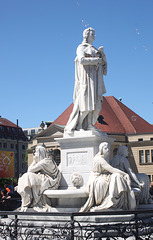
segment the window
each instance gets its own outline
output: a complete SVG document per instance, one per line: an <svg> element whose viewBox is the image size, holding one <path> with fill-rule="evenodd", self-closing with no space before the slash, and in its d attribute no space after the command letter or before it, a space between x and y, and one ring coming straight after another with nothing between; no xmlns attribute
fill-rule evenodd
<svg viewBox="0 0 153 240"><path fill-rule="evenodd" d="M3 147L6 148L7 148L7 143L3 143Z"/></svg>
<svg viewBox="0 0 153 240"><path fill-rule="evenodd" d="M15 148L14 147L14 144L12 142L10 145L11 149Z"/></svg>
<svg viewBox="0 0 153 240"><path fill-rule="evenodd" d="M59 149L55 149L54 152L54 160L56 163L58 167L60 163L60 150Z"/></svg>
<svg viewBox="0 0 153 240"><path fill-rule="evenodd" d="M0 131L3 132L4 132L4 127L2 126L0 126Z"/></svg>
<svg viewBox="0 0 153 240"><path fill-rule="evenodd" d="M22 145L22 150L25 150L25 145Z"/></svg>
<svg viewBox="0 0 153 240"><path fill-rule="evenodd" d="M143 141L143 138L139 138L138 141Z"/></svg>
<svg viewBox="0 0 153 240"><path fill-rule="evenodd" d="M25 135L27 136L28 134L28 130L24 130Z"/></svg>
<svg viewBox="0 0 153 240"><path fill-rule="evenodd" d="M31 131L31 135L34 135L35 133L35 129L32 129Z"/></svg>
<svg viewBox="0 0 153 240"><path fill-rule="evenodd" d="M0 148L2 148L2 143L0 141Z"/></svg>
<svg viewBox="0 0 153 240"><path fill-rule="evenodd" d="M16 134L16 129L14 128L12 128L13 133Z"/></svg>
<svg viewBox="0 0 153 240"><path fill-rule="evenodd" d="M151 180L151 175L148 175L150 182Z"/></svg>
<svg viewBox="0 0 153 240"><path fill-rule="evenodd" d="M153 164L153 150L151 150L151 161Z"/></svg>
<svg viewBox="0 0 153 240"><path fill-rule="evenodd" d="M144 163L144 152L145 151L141 150L139 152L139 160L140 164Z"/></svg>
<svg viewBox="0 0 153 240"><path fill-rule="evenodd" d="M150 163L150 151L149 150L145 150L145 157L146 163Z"/></svg>
<svg viewBox="0 0 153 240"><path fill-rule="evenodd" d="M7 130L10 134L11 132L11 128L9 127L7 127Z"/></svg>
<svg viewBox="0 0 153 240"><path fill-rule="evenodd" d="M142 164L152 164L153 162L153 149L145 149L143 150L139 150L139 163Z"/></svg>

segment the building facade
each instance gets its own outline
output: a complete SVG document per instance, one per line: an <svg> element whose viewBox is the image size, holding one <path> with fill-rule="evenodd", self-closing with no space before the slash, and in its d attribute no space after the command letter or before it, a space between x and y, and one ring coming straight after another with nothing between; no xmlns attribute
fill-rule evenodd
<svg viewBox="0 0 153 240"><path fill-rule="evenodd" d="M25 173L27 170L27 163L25 160L26 151L28 146L28 142L26 137L22 129L15 124L8 120L4 118L0 118L0 152L2 156L5 154L9 153L9 152L13 154L14 156L14 177L17 178L18 176L19 175ZM1 165L1 171L4 171L3 170L4 161L2 161L2 157L1 157L0 161ZM2 172L1 172L1 176L2 176ZM9 173L8 176L9 178Z"/></svg>
<svg viewBox="0 0 153 240"><path fill-rule="evenodd" d="M110 160L113 158L116 153L119 146L121 145L125 145L128 147L129 153L128 159L133 170L137 173L145 173L149 176L151 181L153 181L153 126L147 122L117 99L111 96L103 97L102 109L96 122L95 126L103 132L107 133L107 135L115 139L115 140L111 147ZM48 149L52 149L56 152L58 152L58 161L60 161L60 147L58 143L55 139L63 137L64 128L68 120L73 108L73 104L71 104L47 129L37 135L33 141L31 146L29 150L29 165L32 160L32 151L36 145L42 144L44 143Z"/></svg>

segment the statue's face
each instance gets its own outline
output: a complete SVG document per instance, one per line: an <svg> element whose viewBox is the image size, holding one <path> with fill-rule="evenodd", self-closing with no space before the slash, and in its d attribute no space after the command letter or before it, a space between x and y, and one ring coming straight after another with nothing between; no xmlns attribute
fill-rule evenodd
<svg viewBox="0 0 153 240"><path fill-rule="evenodd" d="M36 149L34 155L34 159L37 163L39 160L39 150L36 146Z"/></svg>
<svg viewBox="0 0 153 240"><path fill-rule="evenodd" d="M106 143L103 147L102 151L104 156L107 156L105 157L109 156L109 150L110 152L109 147L108 143L107 145Z"/></svg>
<svg viewBox="0 0 153 240"><path fill-rule="evenodd" d="M94 30L90 30L89 33L88 37L88 41L93 42L95 39L95 31Z"/></svg>

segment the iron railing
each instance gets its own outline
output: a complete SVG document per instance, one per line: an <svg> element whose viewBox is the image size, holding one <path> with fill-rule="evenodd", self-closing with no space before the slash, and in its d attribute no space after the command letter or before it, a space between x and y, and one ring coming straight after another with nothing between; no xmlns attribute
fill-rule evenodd
<svg viewBox="0 0 153 240"><path fill-rule="evenodd" d="M52 212L48 213L42 212L22 212L14 211L0 212L1 219L0 222L0 239L13 240L51 240L49 239L78 240L95 239L97 240L104 239L108 240L113 239L115 240L120 239L146 239L150 240L153 239L153 209L146 209L148 210L122 211L108 211L102 212L74 213L62 213Z"/></svg>

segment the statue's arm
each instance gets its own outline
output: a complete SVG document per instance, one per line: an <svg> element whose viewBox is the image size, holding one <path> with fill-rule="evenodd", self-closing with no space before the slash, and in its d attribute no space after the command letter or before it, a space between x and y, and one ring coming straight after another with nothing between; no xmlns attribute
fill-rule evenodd
<svg viewBox="0 0 153 240"><path fill-rule="evenodd" d="M36 163L36 162L32 164L31 164L29 168L28 167L28 172L34 172L32 173L39 172L41 169L41 163L40 162Z"/></svg>
<svg viewBox="0 0 153 240"><path fill-rule="evenodd" d="M36 161L34 159L33 161L28 168L28 172L31 170L36 163Z"/></svg>
<svg viewBox="0 0 153 240"><path fill-rule="evenodd" d="M123 161L124 167L126 171L129 175L132 181L133 181L138 184L138 186L142 187L141 186L141 184L137 178L136 174L135 174L131 168L131 167L127 158L126 157Z"/></svg>
<svg viewBox="0 0 153 240"><path fill-rule="evenodd" d="M118 169L111 166L106 160L102 158L102 159L101 163L102 167L103 168L109 172L110 173L119 173L124 176L125 174L126 176L126 173Z"/></svg>
<svg viewBox="0 0 153 240"><path fill-rule="evenodd" d="M126 181L130 189L131 183L130 178L128 174L118 169L113 167L109 164L108 165L107 161L103 160L102 167L108 171L109 172L113 174L114 173L118 173L122 175Z"/></svg>
<svg viewBox="0 0 153 240"><path fill-rule="evenodd" d="M81 44L77 49L77 55L79 63L83 65L97 65L101 63L101 65L103 61L102 58L96 57L85 57L84 50L84 48Z"/></svg>
<svg viewBox="0 0 153 240"><path fill-rule="evenodd" d="M106 75L107 75L107 64L106 55L105 55L103 46L101 46L101 48L100 46L98 50L101 56L103 63L102 62L103 66L103 74Z"/></svg>

